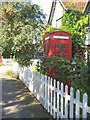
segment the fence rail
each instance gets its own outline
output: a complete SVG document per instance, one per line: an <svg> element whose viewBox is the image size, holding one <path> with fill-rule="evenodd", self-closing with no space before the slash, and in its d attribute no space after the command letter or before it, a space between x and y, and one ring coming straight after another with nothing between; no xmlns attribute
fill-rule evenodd
<svg viewBox="0 0 90 120"><path fill-rule="evenodd" d="M60 81L53 80L46 76L38 73L34 71L30 70L30 68L25 67L21 67L16 63L16 65L15 63L13 69L16 73L17 70L19 74L19 77L28 88L41 103L44 107L53 117L54 118L80 118L81 112L80 108L81 110L82 108L82 118L87 118L87 113L89 113L90 115L90 107L88 106L87 105L88 101L88 97L86 93L84 94L83 95L83 100L81 103L80 98L80 92L78 89L76 92L76 98L74 98L74 91L72 87L71 86L70 92L70 96L68 93L68 87L66 84L65 88L65 92L63 91L64 87L63 83L58 82Z"/></svg>
<svg viewBox="0 0 90 120"><path fill-rule="evenodd" d="M13 63L13 59L7 58L3 58L2 56L2 61L4 65L9 65L12 61Z"/></svg>

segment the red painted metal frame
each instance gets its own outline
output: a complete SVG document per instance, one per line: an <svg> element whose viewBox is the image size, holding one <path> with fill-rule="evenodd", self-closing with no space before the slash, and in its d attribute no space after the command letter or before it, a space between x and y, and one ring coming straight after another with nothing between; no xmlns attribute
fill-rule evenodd
<svg viewBox="0 0 90 120"><path fill-rule="evenodd" d="M48 44L48 56L50 57L55 56L53 53L55 49L55 47L54 47L56 42L56 44L59 43L65 43L67 45L68 43L68 56L71 60L72 56L72 47L71 34L68 33L63 31L50 31L52 32L47 32L44 37L44 56L45 54L46 49L45 51L45 45ZM69 37L69 39L65 39L53 38L54 34L56 36L65 36ZM49 37L48 38L50 39L45 40L45 38ZM57 48L57 47L56 46L56 48ZM56 54L56 56L57 56L57 55Z"/></svg>
<svg viewBox="0 0 90 120"><path fill-rule="evenodd" d="M48 54L46 54L50 57L55 56L57 56L57 51L55 55L54 53L55 49L57 50L58 49L57 46L58 43L65 44L67 45L65 46L67 47L68 44L68 48L66 48L66 51L66 52L67 53L67 51L68 49L68 53L69 54L67 54L66 54L66 58L67 58L67 55L68 55L68 59L69 57L71 60L72 56L72 47L71 34L67 33L68 32L62 31L57 30L55 31L47 32L44 37L44 54L42 55L45 55L46 50L45 46L47 43L48 47ZM61 36L65 38L65 37L69 37L69 39L54 38L52 37L54 36ZM52 76L49 76L53 78L53 74L51 73L55 72L54 69L55 68L53 68L49 70L50 74L52 74ZM71 80L68 80L69 89L71 86L70 83L71 85ZM55 46L56 43L56 48ZM57 76L56 77L57 79Z"/></svg>
<svg viewBox="0 0 90 120"><path fill-rule="evenodd" d="M0 64L2 60L1 59L1 55L0 58Z"/></svg>

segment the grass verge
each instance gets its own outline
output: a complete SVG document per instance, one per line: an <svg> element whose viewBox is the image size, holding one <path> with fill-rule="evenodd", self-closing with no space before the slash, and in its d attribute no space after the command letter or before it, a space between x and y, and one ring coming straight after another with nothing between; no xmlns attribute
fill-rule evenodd
<svg viewBox="0 0 90 120"><path fill-rule="evenodd" d="M8 70L6 71L7 75L12 76L14 78L19 79L19 74L12 71L12 70Z"/></svg>

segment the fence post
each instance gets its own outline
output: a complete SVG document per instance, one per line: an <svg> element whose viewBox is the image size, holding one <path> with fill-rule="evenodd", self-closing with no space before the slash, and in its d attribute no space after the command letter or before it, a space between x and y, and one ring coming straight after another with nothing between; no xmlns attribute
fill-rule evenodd
<svg viewBox="0 0 90 120"><path fill-rule="evenodd" d="M59 118L59 81L57 81L57 118Z"/></svg>
<svg viewBox="0 0 90 120"><path fill-rule="evenodd" d="M56 84L56 80L54 78L54 119L55 117L55 98L56 100L55 94Z"/></svg>
<svg viewBox="0 0 90 120"><path fill-rule="evenodd" d="M73 118L73 88L71 86L70 93L70 118Z"/></svg>
<svg viewBox="0 0 90 120"><path fill-rule="evenodd" d="M49 97L50 99L49 95L50 97L50 91L49 93L50 89L49 91L50 87L50 77L48 77L48 112L50 112L49 107Z"/></svg>
<svg viewBox="0 0 90 120"><path fill-rule="evenodd" d="M52 114L52 77L51 79L51 116Z"/></svg>
<svg viewBox="0 0 90 120"><path fill-rule="evenodd" d="M80 97L80 91L78 89L76 92L76 114L75 112L76 116L74 117L79 118L80 111L79 107Z"/></svg>
<svg viewBox="0 0 90 120"><path fill-rule="evenodd" d="M87 118L87 96L86 92L83 96L83 109L82 107L83 111L83 118Z"/></svg>
<svg viewBox="0 0 90 120"><path fill-rule="evenodd" d="M66 84L65 89L65 118L68 118L68 97L67 99L68 93L68 86Z"/></svg>
<svg viewBox="0 0 90 120"><path fill-rule="evenodd" d="M45 76L45 107L47 110L47 76Z"/></svg>
<svg viewBox="0 0 90 120"><path fill-rule="evenodd" d="M63 83L61 83L61 118L63 118Z"/></svg>

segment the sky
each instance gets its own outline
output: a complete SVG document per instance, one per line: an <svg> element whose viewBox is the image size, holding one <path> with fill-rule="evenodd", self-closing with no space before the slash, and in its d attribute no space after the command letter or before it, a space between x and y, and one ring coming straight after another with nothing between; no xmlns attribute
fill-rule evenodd
<svg viewBox="0 0 90 120"><path fill-rule="evenodd" d="M25 1L29 2L30 1L34 4L38 4L43 11L43 13L47 15L46 18L47 22L48 21L51 9L52 3L53 0L0 0L0 1L5 2L5 1L9 1L12 2L10 1L17 2L27 2ZM62 11L60 7L60 4L57 4L56 7L53 19L52 24L53 27L57 26L56 25L56 20L62 16Z"/></svg>
<svg viewBox="0 0 90 120"><path fill-rule="evenodd" d="M52 3L53 0L0 0L0 1L4 2L2 1L7 1L20 2L25 1L23 2L28 1L30 1L34 4L38 4L41 8L43 11L43 13L47 15L46 18L47 22L48 21L51 9ZM58 13L56 17L57 19L58 17ZM60 9L60 8L59 7L59 9ZM60 15L59 14L59 16L60 16ZM55 24L56 24L56 23L55 22Z"/></svg>
<svg viewBox="0 0 90 120"><path fill-rule="evenodd" d="M53 0L31 0L33 4L38 4L41 8L42 10L43 8L43 11L46 15L47 13L46 20L48 21L51 9L52 3ZM56 4L56 7L53 19L52 24L53 27L56 27L56 20L61 17L62 17L62 7L60 7L60 3L58 1L57 3L59 4ZM60 22L59 25L60 27Z"/></svg>
<svg viewBox="0 0 90 120"><path fill-rule="evenodd" d="M46 15L47 13L46 20L48 20L51 8L52 2L52 0L32 0L32 3L37 4L41 7L42 10L43 8L43 11Z"/></svg>

